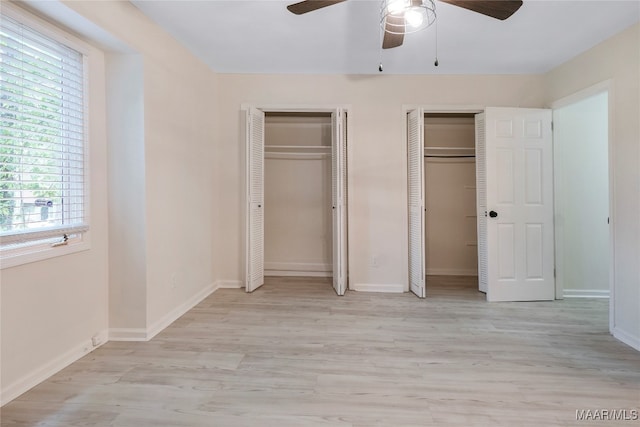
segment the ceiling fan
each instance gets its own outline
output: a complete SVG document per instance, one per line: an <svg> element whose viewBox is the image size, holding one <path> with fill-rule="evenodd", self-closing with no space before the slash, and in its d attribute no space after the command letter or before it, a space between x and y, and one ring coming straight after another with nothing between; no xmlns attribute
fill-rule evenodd
<svg viewBox="0 0 640 427"><path fill-rule="evenodd" d="M425 28L435 20L435 9L433 0L383 0L382 20L381 25L384 29L384 34L382 48L387 49L402 45L405 33ZM524 3L520 0L438 0L446 3L460 7L501 20L505 20L515 13ZM286 6L288 10L297 15L303 14L346 1L347 0L306 0ZM417 11L428 14L425 26L421 16L419 23L412 19Z"/></svg>

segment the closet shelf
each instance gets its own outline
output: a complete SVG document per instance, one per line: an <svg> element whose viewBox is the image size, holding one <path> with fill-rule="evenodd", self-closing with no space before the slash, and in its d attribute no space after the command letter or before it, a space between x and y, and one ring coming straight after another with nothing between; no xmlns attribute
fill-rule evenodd
<svg viewBox="0 0 640 427"><path fill-rule="evenodd" d="M265 145L265 151L270 150L289 150L293 151L298 150L330 150L332 146L319 145L321 146L315 145L312 146L308 145L307 146L301 145Z"/></svg>

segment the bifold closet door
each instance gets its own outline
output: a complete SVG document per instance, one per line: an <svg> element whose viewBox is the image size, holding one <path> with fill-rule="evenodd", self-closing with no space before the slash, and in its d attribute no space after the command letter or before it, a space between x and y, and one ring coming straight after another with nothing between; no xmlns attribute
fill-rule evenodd
<svg viewBox="0 0 640 427"><path fill-rule="evenodd" d="M487 270L488 265L487 250L487 223L486 178L486 138L485 115L483 113L475 115L475 142L476 164L476 197L478 256L478 287L480 292L487 293L487 285L488 281Z"/></svg>
<svg viewBox="0 0 640 427"><path fill-rule="evenodd" d="M485 136L483 157L478 157L477 161L486 175L485 194L478 191L477 198L486 200L478 203L480 223L478 229L482 230L482 222L486 220L486 236L479 235L479 250L486 251L487 301L522 301L551 300L555 299L554 262L553 196L553 173L551 110L510 108L487 108L484 114ZM484 262L480 253L479 266ZM479 269L481 282L483 272ZM477 154L482 154L480 145ZM479 181L478 190L483 186Z"/></svg>
<svg viewBox="0 0 640 427"><path fill-rule="evenodd" d="M332 191L333 261L333 287L338 295L344 295L347 288L347 209L346 205L347 199L347 192L346 133L346 112L341 109L338 109L332 113L332 149L331 153L332 169Z"/></svg>
<svg viewBox="0 0 640 427"><path fill-rule="evenodd" d="M252 108L247 111L246 124L246 192L247 208L246 241L246 291L251 292L264 284L264 141L265 115L263 111Z"/></svg>
<svg viewBox="0 0 640 427"><path fill-rule="evenodd" d="M424 113L422 109L417 109L409 112L407 118L408 189L408 220L409 228L408 232L409 242L409 283L411 292L422 298L426 297L425 258L425 235L424 212Z"/></svg>

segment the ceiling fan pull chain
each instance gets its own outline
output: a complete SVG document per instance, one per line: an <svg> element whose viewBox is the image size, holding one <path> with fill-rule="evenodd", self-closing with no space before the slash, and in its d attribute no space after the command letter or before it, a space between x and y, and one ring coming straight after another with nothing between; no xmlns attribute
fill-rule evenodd
<svg viewBox="0 0 640 427"><path fill-rule="evenodd" d="M438 58L438 21L436 18L435 27L435 59L434 66L437 67L438 67L439 63Z"/></svg>

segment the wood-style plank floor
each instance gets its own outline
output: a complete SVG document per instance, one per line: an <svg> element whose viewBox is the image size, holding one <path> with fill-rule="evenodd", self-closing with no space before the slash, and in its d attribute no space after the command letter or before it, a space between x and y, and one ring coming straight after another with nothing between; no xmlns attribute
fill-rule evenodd
<svg viewBox="0 0 640 427"><path fill-rule="evenodd" d="M608 301L576 299L552 302L516 303L486 303L473 278L429 277L428 299L421 300L410 294L377 294L350 292L344 297L336 297L328 279L268 278L264 287L249 295L236 288L217 291L151 341L143 343L110 342L2 408L0 425L4 426L253 426L528 426L613 425L605 421L576 422L576 409L640 409L640 353L612 338L607 331ZM616 425L639 425L635 422L612 422Z"/></svg>

